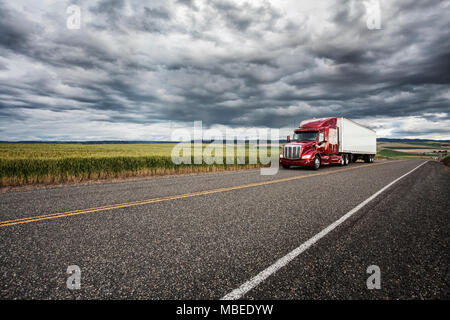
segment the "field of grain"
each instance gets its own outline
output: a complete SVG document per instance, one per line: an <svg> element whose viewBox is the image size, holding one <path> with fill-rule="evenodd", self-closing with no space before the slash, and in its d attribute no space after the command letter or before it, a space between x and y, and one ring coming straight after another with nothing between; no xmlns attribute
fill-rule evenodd
<svg viewBox="0 0 450 320"><path fill-rule="evenodd" d="M27 144L8 144L0 144L0 187L6 187L26 185L44 185L107 179L112 179L132 177L203 172L212 172L220 170L233 170L247 168L255 168L260 166L258 157L256 164L249 164L250 156L257 156L258 151L249 149L248 145L242 147L245 153L245 164L237 164L237 152L236 148L234 164L226 164L224 151L223 164L210 164L204 163L195 165L183 164L178 165L172 162L171 153L176 144L171 143L157 144Z"/></svg>

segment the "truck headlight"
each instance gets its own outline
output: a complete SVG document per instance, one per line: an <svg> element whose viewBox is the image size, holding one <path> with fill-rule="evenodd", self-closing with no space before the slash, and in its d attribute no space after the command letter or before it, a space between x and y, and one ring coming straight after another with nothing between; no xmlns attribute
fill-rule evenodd
<svg viewBox="0 0 450 320"><path fill-rule="evenodd" d="M310 153L309 155L304 155L303 154L302 159L310 159L311 157Z"/></svg>
<svg viewBox="0 0 450 320"><path fill-rule="evenodd" d="M279 158L280 156L280 158L284 158L283 154L280 154Z"/></svg>

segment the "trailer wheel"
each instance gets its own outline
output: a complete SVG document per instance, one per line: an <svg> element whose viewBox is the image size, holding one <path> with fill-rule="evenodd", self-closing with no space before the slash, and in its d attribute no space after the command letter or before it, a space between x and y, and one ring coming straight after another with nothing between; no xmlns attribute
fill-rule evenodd
<svg viewBox="0 0 450 320"><path fill-rule="evenodd" d="M364 158L364 162L366 163L370 163L371 161L371 156L369 155L365 155Z"/></svg>
<svg viewBox="0 0 450 320"><path fill-rule="evenodd" d="M290 165L283 165L281 166L285 169L289 169L290 167Z"/></svg>
<svg viewBox="0 0 450 320"><path fill-rule="evenodd" d="M347 163L347 165L351 164L353 161L353 155L352 154L348 154Z"/></svg>
<svg viewBox="0 0 450 320"><path fill-rule="evenodd" d="M321 161L319 156L317 154L314 159L314 163L313 168L314 170L318 170L320 167Z"/></svg>

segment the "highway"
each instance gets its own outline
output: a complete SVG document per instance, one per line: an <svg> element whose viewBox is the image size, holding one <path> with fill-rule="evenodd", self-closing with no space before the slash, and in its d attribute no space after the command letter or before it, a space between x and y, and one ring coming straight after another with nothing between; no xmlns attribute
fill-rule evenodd
<svg viewBox="0 0 450 320"><path fill-rule="evenodd" d="M318 171L301 168L280 171L276 176L261 176L259 170L242 171L140 179L128 181L0 192L0 299L329 299L449 299L450 211L450 168L434 161L408 160L404 161L378 161L372 164L356 163L346 166L323 167ZM81 289L71 291L66 287L67 267L75 264L81 269ZM368 290L366 280L370 275L365 270L372 265L378 266L381 273L381 289Z"/></svg>

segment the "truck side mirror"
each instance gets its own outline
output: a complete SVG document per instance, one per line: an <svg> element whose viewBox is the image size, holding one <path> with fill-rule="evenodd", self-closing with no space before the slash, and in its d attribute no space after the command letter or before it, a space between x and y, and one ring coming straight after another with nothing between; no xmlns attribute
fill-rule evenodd
<svg viewBox="0 0 450 320"><path fill-rule="evenodd" d="M290 140L290 135L288 135L287 137L287 141L289 144Z"/></svg>

